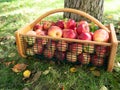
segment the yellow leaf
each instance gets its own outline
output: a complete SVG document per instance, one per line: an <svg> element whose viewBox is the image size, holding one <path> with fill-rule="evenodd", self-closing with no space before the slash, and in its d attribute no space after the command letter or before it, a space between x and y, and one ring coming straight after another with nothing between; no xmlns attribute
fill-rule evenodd
<svg viewBox="0 0 120 90"><path fill-rule="evenodd" d="M106 17L109 19L112 19L113 17L114 16L110 15Z"/></svg>
<svg viewBox="0 0 120 90"><path fill-rule="evenodd" d="M94 70L96 71L92 71L92 73L94 76L98 76L99 78L100 74L100 71Z"/></svg>
<svg viewBox="0 0 120 90"><path fill-rule="evenodd" d="M29 78L31 74L31 71L29 70L25 70L23 73L24 78Z"/></svg>
<svg viewBox="0 0 120 90"><path fill-rule="evenodd" d="M72 67L71 69L70 67L70 72L73 73L77 71L78 70L74 67Z"/></svg>
<svg viewBox="0 0 120 90"><path fill-rule="evenodd" d="M45 75L49 74L50 70L46 70L42 73Z"/></svg>

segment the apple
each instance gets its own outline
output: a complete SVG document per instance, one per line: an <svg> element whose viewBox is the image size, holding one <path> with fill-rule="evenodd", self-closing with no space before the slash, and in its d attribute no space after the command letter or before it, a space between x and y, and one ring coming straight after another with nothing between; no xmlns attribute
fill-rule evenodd
<svg viewBox="0 0 120 90"><path fill-rule="evenodd" d="M76 30L78 34L81 34L83 32L90 32L90 30L89 25L87 21L80 21L77 26Z"/></svg>
<svg viewBox="0 0 120 90"><path fill-rule="evenodd" d="M92 54L93 52L94 54L94 45L90 44L84 44L83 47L84 52Z"/></svg>
<svg viewBox="0 0 120 90"><path fill-rule="evenodd" d="M62 29L64 29L64 21L63 20L59 20L54 24L57 26L61 28Z"/></svg>
<svg viewBox="0 0 120 90"><path fill-rule="evenodd" d="M27 48L26 50L26 54L32 56L35 54L33 50L33 48Z"/></svg>
<svg viewBox="0 0 120 90"><path fill-rule="evenodd" d="M63 38L68 38L75 39L77 35L76 34L74 30L70 29L63 29Z"/></svg>
<svg viewBox="0 0 120 90"><path fill-rule="evenodd" d="M48 41L47 46L46 44L47 49L55 51L53 50L56 50L56 42L52 41Z"/></svg>
<svg viewBox="0 0 120 90"><path fill-rule="evenodd" d="M96 30L93 35L93 40L99 42L108 42L109 38L109 34L106 30L102 29L98 29L100 30Z"/></svg>
<svg viewBox="0 0 120 90"><path fill-rule="evenodd" d="M63 37L62 36L62 29L60 27L56 26L51 26L48 30L48 35L52 37L59 38Z"/></svg>
<svg viewBox="0 0 120 90"><path fill-rule="evenodd" d="M87 40L91 41L92 39L92 37L90 33L86 32L82 32L79 36L78 34L78 39L83 40Z"/></svg>
<svg viewBox="0 0 120 90"><path fill-rule="evenodd" d="M76 54L71 52L67 52L66 57L66 59L70 62L76 62L77 60L77 55Z"/></svg>
<svg viewBox="0 0 120 90"><path fill-rule="evenodd" d="M77 54L77 55L82 53L82 44L78 43L71 43L69 46L69 51L73 53Z"/></svg>
<svg viewBox="0 0 120 90"><path fill-rule="evenodd" d="M60 61L61 61L65 60L66 56L66 53L65 52L57 51L55 53L55 58L59 60Z"/></svg>
<svg viewBox="0 0 120 90"><path fill-rule="evenodd" d="M107 51L107 47L106 46L102 46L98 45L95 47L96 55L100 57L105 57L106 56L108 52Z"/></svg>
<svg viewBox="0 0 120 90"><path fill-rule="evenodd" d="M40 29L38 29L34 32L36 32L36 35L43 36L47 35L46 34L46 32Z"/></svg>
<svg viewBox="0 0 120 90"><path fill-rule="evenodd" d="M43 50L43 46L41 44L37 43L35 43L33 47L33 50L35 54L42 54Z"/></svg>
<svg viewBox="0 0 120 90"><path fill-rule="evenodd" d="M75 20L71 19L69 19L65 24L65 28L68 29L73 29L73 31L76 26L76 24Z"/></svg>
<svg viewBox="0 0 120 90"><path fill-rule="evenodd" d="M49 59L53 58L54 54L54 51L53 50L45 49L43 53L44 57Z"/></svg>
<svg viewBox="0 0 120 90"><path fill-rule="evenodd" d="M49 21L45 21L44 23L43 21L43 30L47 30L51 27L53 23Z"/></svg>
<svg viewBox="0 0 120 90"><path fill-rule="evenodd" d="M65 41L58 41L57 46L58 51L66 51L68 47L68 43Z"/></svg>
<svg viewBox="0 0 120 90"><path fill-rule="evenodd" d="M95 66L98 66L99 67L104 65L104 59L96 55L95 55L93 56L92 57L91 63Z"/></svg>
<svg viewBox="0 0 120 90"><path fill-rule="evenodd" d="M78 55L78 61L82 64L89 64L90 62L90 58L91 60L90 55L91 54L86 53L82 53Z"/></svg>
<svg viewBox="0 0 120 90"><path fill-rule="evenodd" d="M36 29L43 30L43 26L39 24L36 24L33 28L34 31L38 30Z"/></svg>
<svg viewBox="0 0 120 90"><path fill-rule="evenodd" d="M38 38L37 37L36 42L42 45L46 45L48 41L48 39L42 38Z"/></svg>
<svg viewBox="0 0 120 90"><path fill-rule="evenodd" d="M34 31L29 31L25 34L29 36L24 37L25 41L29 44L27 45L33 45L35 43L36 39L35 35L36 37L36 32Z"/></svg>

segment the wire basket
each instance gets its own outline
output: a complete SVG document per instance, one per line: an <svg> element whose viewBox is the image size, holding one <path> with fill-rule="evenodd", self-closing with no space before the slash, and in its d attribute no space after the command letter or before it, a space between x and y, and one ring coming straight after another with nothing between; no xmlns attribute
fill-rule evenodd
<svg viewBox="0 0 120 90"><path fill-rule="evenodd" d="M85 65L90 65L99 66L97 67L104 65L107 67L107 71L112 71L116 54L118 43L115 32L113 24L107 25L109 26L104 26L103 24L93 17L86 13L82 11L77 10L75 9L66 8L62 9L57 9L47 12L31 23L20 29L15 32L16 37L16 41L18 49L19 54L23 57L27 57L31 56L36 57L42 57L47 59L50 60L54 58L54 60L58 61L74 63ZM48 16L55 13L59 13L57 12L69 12L77 14L83 16L87 18L93 22L101 28L107 30L105 31L109 32L110 37L110 41L107 43L103 42L89 41L75 39L63 38L55 38L48 36L38 36L26 35L27 32L33 29L34 25L43 21L41 20Z"/></svg>

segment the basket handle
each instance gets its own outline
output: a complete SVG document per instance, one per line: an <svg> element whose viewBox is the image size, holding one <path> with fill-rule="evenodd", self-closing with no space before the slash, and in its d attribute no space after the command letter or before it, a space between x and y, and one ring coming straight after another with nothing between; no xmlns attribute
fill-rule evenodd
<svg viewBox="0 0 120 90"><path fill-rule="evenodd" d="M33 26L38 23L44 18L51 14L53 14L59 12L69 12L77 14L83 16L87 18L93 22L101 28L107 30L105 31L110 32L107 27L106 27L100 22L95 18L92 16L82 11L74 9L68 8L62 8L60 9L55 9L47 12L42 15L37 19L33 22Z"/></svg>

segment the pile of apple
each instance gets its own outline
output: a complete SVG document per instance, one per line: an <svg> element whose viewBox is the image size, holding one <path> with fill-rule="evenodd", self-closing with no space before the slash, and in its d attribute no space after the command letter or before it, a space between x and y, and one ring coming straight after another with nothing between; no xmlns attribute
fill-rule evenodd
<svg viewBox="0 0 120 90"><path fill-rule="evenodd" d="M65 38L74 39L91 41L102 42L108 42L109 40L109 34L106 30L102 29L99 29L93 32L91 32L91 28L88 22L86 21L75 22L75 20L71 19L69 19L65 21L63 20L59 20L55 22L51 21L46 21L40 24L36 24L33 28L33 30L27 32L26 35L33 35L30 37L26 37L25 40L27 43L26 55L34 55L36 54L41 55L45 55L43 56L49 59L52 59L53 57L60 61L62 61L66 60L69 62L79 62L82 64L87 64L91 63L96 66L101 66L104 64L106 56L108 56L107 51L109 48L110 47L100 45L88 44L73 42L61 40L55 40L44 38L36 37L36 35L39 36L48 36L56 38Z"/></svg>

